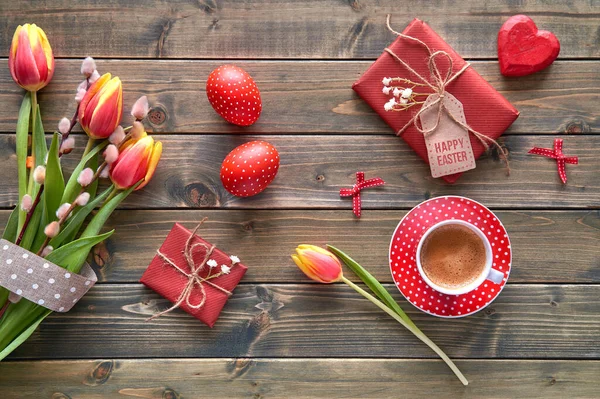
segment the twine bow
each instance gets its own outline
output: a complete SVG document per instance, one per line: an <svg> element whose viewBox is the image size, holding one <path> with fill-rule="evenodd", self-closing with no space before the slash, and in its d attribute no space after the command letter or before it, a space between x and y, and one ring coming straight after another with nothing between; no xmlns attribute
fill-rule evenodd
<svg viewBox="0 0 600 399"><path fill-rule="evenodd" d="M389 48L385 48L385 51L406 68L411 73L422 81L424 85L429 87L434 93L438 95L437 99L422 107L396 134L400 137L407 128L414 124L415 127L421 134L426 135L435 131L439 124L443 111L456 123L470 132L476 137L487 151L490 144L498 149L500 158L506 163L507 175L510 174L510 170L508 158L508 151L502 147L497 141L475 130L468 125L460 121L445 105L443 100L446 92L446 87L471 66L468 62L459 70L452 75L453 64L452 57L446 52L442 50L432 51L427 44L417 38L398 32L391 28L390 23L391 15L387 14L386 24L389 31L402 38L413 41L423 46L427 51L429 55L428 62L428 66L432 82L422 76L412 68ZM419 123L422 113L439 104L436 122L430 129L424 129ZM435 59L440 56L446 57L449 64L446 74L442 74Z"/></svg>
<svg viewBox="0 0 600 399"><path fill-rule="evenodd" d="M366 180L364 178L364 172L356 172L356 184L351 188L344 188L340 189L340 196L344 197L351 196L353 197L353 212L357 217L361 217L361 204L360 191L366 188L382 185L386 183L380 178L374 178Z"/></svg>
<svg viewBox="0 0 600 399"><path fill-rule="evenodd" d="M565 165L566 163L573 164L578 164L578 156L572 156L568 157L564 155L562 151L563 143L563 139L554 139L554 148L550 149L537 147L532 148L528 153L548 157L556 160L559 176L564 185L567 183L567 179Z"/></svg>
<svg viewBox="0 0 600 399"><path fill-rule="evenodd" d="M205 283L221 291L231 297L231 292L210 281L223 275L229 272L221 271L215 274L211 274L211 268L205 278L200 275L209 261L215 246L209 246L203 243L198 243L191 245L193 239L197 231L208 218L204 218L194 229L186 242L183 254L189 268L190 273L180 267L171 259L157 249L157 255L166 263L188 278L187 282L179 297L173 306L161 312L155 314L145 321L149 321L168 313L177 308L185 302L188 307L196 310L202 308L206 302L206 293L204 287ZM205 248L205 255L202 261L197 264L194 261L193 256L194 250L199 247ZM199 287L202 298L199 303L195 304L191 303L190 297L196 285ZM238 263L232 260L231 267L233 267Z"/></svg>

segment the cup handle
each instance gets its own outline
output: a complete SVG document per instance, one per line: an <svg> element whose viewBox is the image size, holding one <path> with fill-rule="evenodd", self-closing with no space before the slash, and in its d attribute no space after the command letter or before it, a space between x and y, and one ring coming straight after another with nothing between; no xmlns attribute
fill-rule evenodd
<svg viewBox="0 0 600 399"><path fill-rule="evenodd" d="M491 281L495 283L496 284L501 284L503 280L504 276L504 273L491 268L489 273L486 279Z"/></svg>

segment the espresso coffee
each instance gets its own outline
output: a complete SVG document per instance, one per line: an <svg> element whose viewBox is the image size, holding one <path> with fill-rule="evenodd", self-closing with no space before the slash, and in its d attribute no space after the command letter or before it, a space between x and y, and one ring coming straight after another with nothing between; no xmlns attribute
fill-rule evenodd
<svg viewBox="0 0 600 399"><path fill-rule="evenodd" d="M479 236L466 226L455 224L449 224L438 227L426 237L421 249L420 258L423 271L431 281L441 287L449 289L458 289L472 283L483 273L486 262L486 252L484 244Z"/></svg>

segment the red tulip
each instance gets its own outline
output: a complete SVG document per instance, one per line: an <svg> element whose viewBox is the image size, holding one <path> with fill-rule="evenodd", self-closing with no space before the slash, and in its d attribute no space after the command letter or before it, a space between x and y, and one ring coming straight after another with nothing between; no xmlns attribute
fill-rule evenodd
<svg viewBox="0 0 600 399"><path fill-rule="evenodd" d="M53 76L55 64L52 49L44 31L34 24L26 24L22 26L20 24L15 31L12 41L9 56L9 68L14 81L20 86L26 90L34 92L40 90L48 84Z"/></svg>
<svg viewBox="0 0 600 399"><path fill-rule="evenodd" d="M119 156L115 162L110 165L110 177L115 186L120 189L126 189L133 186L142 179L145 180L135 189L138 190L145 186L151 179L154 173L161 156L162 150L162 142L155 142L152 137L143 132L139 139L130 139L121 147Z"/></svg>
<svg viewBox="0 0 600 399"><path fill-rule="evenodd" d="M290 255L298 267L310 278L318 282L325 283L331 283L341 281L343 277L341 264L338 258L330 252L317 246L304 244L298 246L296 250L297 254Z"/></svg>
<svg viewBox="0 0 600 399"><path fill-rule="evenodd" d="M80 104L79 111L79 122L86 133L93 139L104 139L110 136L115 130L121 121L123 101L122 96L122 83L118 77L111 78L111 74L107 73L102 76L92 84L85 94Z"/></svg>

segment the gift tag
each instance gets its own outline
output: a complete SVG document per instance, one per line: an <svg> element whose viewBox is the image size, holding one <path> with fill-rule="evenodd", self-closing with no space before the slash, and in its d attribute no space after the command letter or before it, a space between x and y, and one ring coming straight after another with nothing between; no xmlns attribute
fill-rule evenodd
<svg viewBox="0 0 600 399"><path fill-rule="evenodd" d="M436 178L470 170L476 167L468 130L455 122L448 113L452 113L453 118L467 125L462 103L451 94L446 91L442 100L446 110L442 111L437 122L439 105L428 106L439 98L439 94L435 93L429 96L423 105L424 110L420 116L421 127L425 130L436 129L424 135L432 177Z"/></svg>

